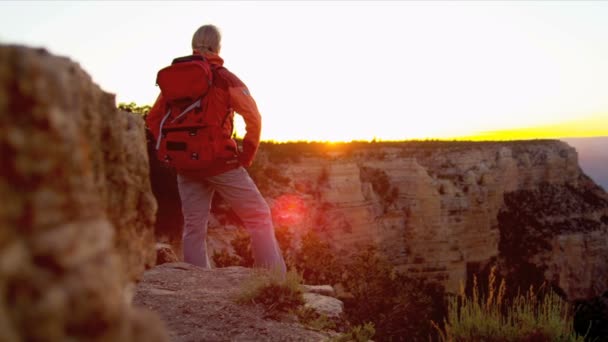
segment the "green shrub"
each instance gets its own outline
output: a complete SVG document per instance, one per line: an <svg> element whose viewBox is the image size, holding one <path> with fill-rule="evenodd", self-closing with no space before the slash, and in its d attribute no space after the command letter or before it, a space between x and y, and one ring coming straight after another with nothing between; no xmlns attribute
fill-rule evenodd
<svg viewBox="0 0 608 342"><path fill-rule="evenodd" d="M445 306L443 289L438 285L426 282L422 280L410 278L403 274L396 272L388 261L376 252L375 248L369 247L351 256L350 262L345 266L346 275L341 284L350 295L342 299L345 304L345 313L348 320L353 324L364 324L372 321L376 330L375 340L382 341L400 340L415 341L427 341L435 332L431 324L431 320L440 319L445 316L444 310Z"/></svg>
<svg viewBox="0 0 608 342"><path fill-rule="evenodd" d="M333 285L338 283L341 279L340 267L335 256L336 252L330 247L329 243L322 241L316 233L309 231L302 239L300 249L296 251L294 257L295 267L305 280L307 284L315 284L319 285L324 284Z"/></svg>
<svg viewBox="0 0 608 342"><path fill-rule="evenodd" d="M281 272L274 270L270 272L262 270L257 270L254 274L244 285L237 299L238 303L245 304L249 303L256 304L260 304L265 308L267 316L273 318L278 318L282 314L290 312L295 312L299 306L303 305L304 301L301 288L301 279L299 275L292 271L288 272L284 277Z"/></svg>
<svg viewBox="0 0 608 342"><path fill-rule="evenodd" d="M351 323L363 327L370 322L377 332L374 338L379 341L406 339L410 341L428 340L429 334L436 334L431 324L431 320L441 320L445 315L444 290L437 285L426 283L422 280L410 278L395 271L390 263L376 252L375 248L362 248L358 253L338 258L336 251L313 231L310 231L302 237L300 248L294 252L295 269L300 273L307 284L339 284L348 294L340 299L345 303L345 317ZM315 316L302 318L307 322L315 321ZM311 324L322 325L323 320ZM364 331L353 330L358 334Z"/></svg>

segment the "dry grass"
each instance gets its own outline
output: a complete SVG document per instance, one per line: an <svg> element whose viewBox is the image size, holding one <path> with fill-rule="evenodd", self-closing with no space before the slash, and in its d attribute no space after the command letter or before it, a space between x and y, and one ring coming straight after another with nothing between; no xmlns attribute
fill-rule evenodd
<svg viewBox="0 0 608 342"><path fill-rule="evenodd" d="M497 287L496 269L492 268L488 281L488 297L480 296L478 283L475 276L471 297L465 295L463 285L459 295L451 297L448 302L448 317L445 321L445 329L440 329L436 322L432 323L437 330L442 341L580 341L584 341L583 337L578 336L573 332L571 315L568 304L552 291L537 291L531 286L525 294L520 294L510 301L505 300L506 284L504 278Z"/></svg>
<svg viewBox="0 0 608 342"><path fill-rule="evenodd" d="M301 277L296 272L291 271L284 275L278 270L273 270L269 272L264 270L256 270L254 274L242 287L241 291L238 296L237 302L243 304L260 304L265 308L267 315L272 318L278 317L282 314L295 311L299 307L304 304L301 287Z"/></svg>

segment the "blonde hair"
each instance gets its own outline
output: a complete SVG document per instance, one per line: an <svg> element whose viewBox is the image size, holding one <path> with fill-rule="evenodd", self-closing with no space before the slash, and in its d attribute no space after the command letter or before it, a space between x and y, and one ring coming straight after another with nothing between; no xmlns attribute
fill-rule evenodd
<svg viewBox="0 0 608 342"><path fill-rule="evenodd" d="M204 25L197 29L192 38L192 49L196 50L200 53L211 52L215 53L219 53L220 47L221 35L219 30L216 26L212 25Z"/></svg>

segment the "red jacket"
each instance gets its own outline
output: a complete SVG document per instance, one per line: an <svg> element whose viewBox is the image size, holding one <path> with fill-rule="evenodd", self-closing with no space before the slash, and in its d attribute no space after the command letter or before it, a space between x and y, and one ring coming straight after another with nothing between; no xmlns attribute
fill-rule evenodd
<svg viewBox="0 0 608 342"><path fill-rule="evenodd" d="M246 127L246 133L243 139L243 146L237 160L220 160L211 167L192 174L194 176L201 176L205 177L219 174L237 167L239 164L248 167L252 163L259 145L261 129L261 117L256 104L244 83L236 76L223 66L224 61L219 55L205 52L204 57L214 66L218 67L214 75L213 85L207 95L208 106L207 115L216 115L222 119L227 115L223 128L224 133L231 135L233 128L233 120L235 111L243 117ZM165 103L161 93L146 118L146 123L155 138L158 138L160 121L165 113Z"/></svg>

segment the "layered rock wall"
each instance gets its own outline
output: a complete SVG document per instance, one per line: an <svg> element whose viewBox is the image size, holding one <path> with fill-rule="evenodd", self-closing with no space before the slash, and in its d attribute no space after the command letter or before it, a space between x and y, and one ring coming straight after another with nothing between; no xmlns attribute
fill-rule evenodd
<svg viewBox="0 0 608 342"><path fill-rule="evenodd" d="M125 288L140 278L145 268L154 263L155 256L152 226L156 205L150 190L143 124L140 118L117 111L113 95L103 92L78 65L66 59L49 55L46 51L14 46L0 46L0 204L0 341L30 340L34 341L89 340L120 341L147 340L165 340L162 325L156 316L130 308Z"/></svg>
<svg viewBox="0 0 608 342"><path fill-rule="evenodd" d="M420 142L373 145L340 151L340 146L328 145L325 151L298 151L302 158L278 160L273 156L281 146L260 150L258 166L281 170L280 176L290 181L279 184L266 181L264 193L272 206L278 197L289 194L302 198L308 211L301 220L289 223L295 233L314 229L323 231L337 249L354 250L359 245L374 244L402 271L441 282L449 291L456 291L469 274L492 262L523 263L534 266L534 271L558 286L572 299L598 294L608 287L607 241L608 209L607 195L584 175L578 166L576 150L559 141L527 141L497 143ZM535 194L530 203L514 200L530 193ZM284 145L283 155L296 146ZM524 271L519 265L508 265L515 271ZM511 277L527 277L527 274L515 272ZM556 203L571 203L560 207Z"/></svg>

